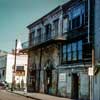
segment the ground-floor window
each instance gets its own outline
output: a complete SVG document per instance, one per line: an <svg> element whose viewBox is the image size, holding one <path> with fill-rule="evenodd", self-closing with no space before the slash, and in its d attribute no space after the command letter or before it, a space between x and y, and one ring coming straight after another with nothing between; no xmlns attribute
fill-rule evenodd
<svg viewBox="0 0 100 100"><path fill-rule="evenodd" d="M78 40L80 41L70 43L68 44L63 44L62 47L62 63L66 63L71 61L75 61L82 60L82 40Z"/></svg>

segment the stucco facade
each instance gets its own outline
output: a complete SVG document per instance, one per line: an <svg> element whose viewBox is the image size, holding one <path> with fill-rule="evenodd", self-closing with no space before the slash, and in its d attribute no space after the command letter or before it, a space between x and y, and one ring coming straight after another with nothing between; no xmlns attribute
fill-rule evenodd
<svg viewBox="0 0 100 100"><path fill-rule="evenodd" d="M18 75L17 70L16 68L15 71L16 69L15 73L16 71L15 75L16 73L15 78L15 84L16 86L14 87L18 88L18 84L20 84L21 87L21 82L23 79L24 85L25 90L27 86L26 87L27 79L27 66L28 56L25 54L21 55L23 54L20 55L17 55L16 58L16 67L19 66L24 66L24 69L22 69L26 72L22 75L22 73L20 76L20 72ZM5 81L10 84L8 85L11 87L12 82L13 80L12 81L13 75L13 69L15 57L14 59L15 56L12 54L7 54L7 58L6 67L6 76Z"/></svg>
<svg viewBox="0 0 100 100"><path fill-rule="evenodd" d="M100 0L95 0L95 20L94 25L95 23L95 36L94 34L95 40L95 71L96 69L94 77L93 86L94 87L93 90L93 100L100 100L100 38L99 40L100 34L100 22L99 24L100 16L100 10L99 12L100 8L100 5L99 7L100 3Z"/></svg>
<svg viewBox="0 0 100 100"><path fill-rule="evenodd" d="M9 84L9 88L11 88L12 83L13 79L12 80L13 76L13 69L15 57L14 54L10 53L5 54L7 55L1 56L0 57L0 74L1 76L0 81L5 81ZM27 80L27 64L28 58L27 54L18 54L16 57L16 65L15 69L16 67L15 71L16 69L15 73L16 71L15 76L15 84L16 90L18 88L18 84L20 84L20 89L21 87L21 82L23 79L23 85L24 83L23 88L26 89L27 89L27 84L26 86ZM17 66L24 66L24 70L23 68L24 71L24 74L23 75L19 73L17 73ZM19 72L21 72L20 70Z"/></svg>
<svg viewBox="0 0 100 100"><path fill-rule="evenodd" d="M23 42L23 46L27 43L28 45L23 50L22 48L22 52L27 52L28 54L28 76L27 81L28 87L28 91L35 92L39 92L58 96L69 97L69 98L87 100L89 99L90 92L89 87L90 89L90 82L88 74L88 68L93 66L92 65L92 49L94 45L94 40L93 35L94 37L94 30L93 32L94 26L93 22L94 20L94 14L93 10L94 10L93 6L93 1L91 0L90 4L90 8L92 13L88 17L88 0L72 0L70 1L57 7L53 10L38 20L27 26L29 30L29 41L25 43L25 44ZM88 20L90 17L90 23ZM91 27L88 26L90 25Z"/></svg>

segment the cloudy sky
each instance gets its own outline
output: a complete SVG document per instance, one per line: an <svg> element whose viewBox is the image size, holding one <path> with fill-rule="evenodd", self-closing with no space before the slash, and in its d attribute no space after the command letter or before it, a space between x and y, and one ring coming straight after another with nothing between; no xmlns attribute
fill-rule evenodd
<svg viewBox="0 0 100 100"><path fill-rule="evenodd" d="M0 0L0 50L2 50L10 52L14 47L15 43L15 39L20 39L22 43L23 42L28 40L28 29L25 27L30 24L47 13L59 5L64 3L68 0Z"/></svg>

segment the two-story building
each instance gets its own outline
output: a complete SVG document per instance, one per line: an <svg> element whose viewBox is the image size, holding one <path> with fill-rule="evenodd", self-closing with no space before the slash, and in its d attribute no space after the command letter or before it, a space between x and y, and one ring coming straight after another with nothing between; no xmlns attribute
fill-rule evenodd
<svg viewBox="0 0 100 100"><path fill-rule="evenodd" d="M94 32L94 23L93 25L94 19L94 8L93 3L94 5L94 0L70 0L70 1L64 4L57 7L53 10L47 14L31 24L26 27L29 29L29 41L24 43L23 44L24 50L23 48L22 52L27 52L28 54L28 71L27 86L27 90L29 91L40 92L49 94L54 95L66 97L77 99L89 99L89 83L88 68L93 66L92 65L92 50L94 42L93 36Z"/></svg>
<svg viewBox="0 0 100 100"><path fill-rule="evenodd" d="M16 49L16 55L15 54L15 50L12 52L11 53L3 52L1 53L0 51L0 81L3 82L7 82L9 86L9 88L11 88L13 83L15 83L14 85L15 89L20 90L27 90L27 84L26 86L27 80L27 67L28 55L25 53L19 53L19 51L21 48L21 43L18 41ZM15 64L15 60L16 60L16 63L17 64ZM14 67L14 63L15 65L15 69ZM15 55L16 57L16 59L15 59ZM13 75L15 74L15 76ZM15 73L14 72L15 70Z"/></svg>

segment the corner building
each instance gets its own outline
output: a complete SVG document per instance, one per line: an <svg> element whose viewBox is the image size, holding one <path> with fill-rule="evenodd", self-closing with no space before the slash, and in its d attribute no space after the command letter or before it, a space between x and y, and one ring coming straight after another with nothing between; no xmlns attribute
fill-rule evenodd
<svg viewBox="0 0 100 100"><path fill-rule="evenodd" d="M44 93L52 95L61 96L76 99L88 100L89 98L89 83L88 68L92 66L92 50L94 42L93 35L94 31L94 27L92 19L94 18L94 13L93 0L90 0L89 4L88 5L88 0L70 0L70 1L64 4L57 7L47 14L31 24L26 27L29 29L29 41L24 43L23 44L24 50L23 48L22 52L27 52L28 54L28 71L27 86L27 90L30 92L37 92ZM88 11L90 11L90 15L88 17ZM90 6L90 10L88 9Z"/></svg>

